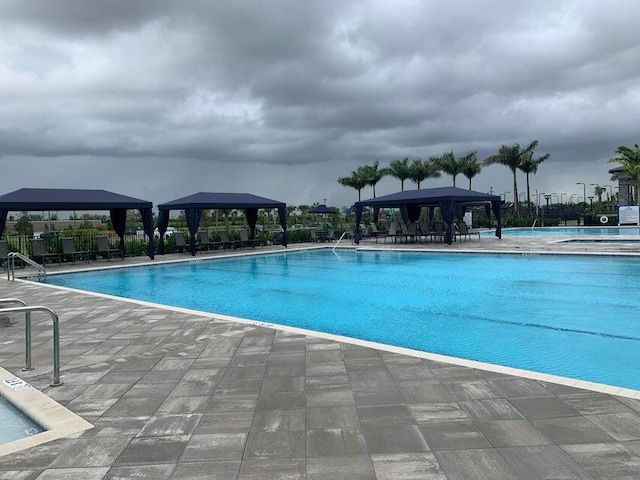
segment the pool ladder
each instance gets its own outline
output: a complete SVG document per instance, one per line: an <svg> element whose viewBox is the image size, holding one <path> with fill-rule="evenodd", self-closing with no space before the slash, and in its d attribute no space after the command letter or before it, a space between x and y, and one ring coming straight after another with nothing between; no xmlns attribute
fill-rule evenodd
<svg viewBox="0 0 640 480"><path fill-rule="evenodd" d="M10 252L7 256L8 261L7 274L7 280L15 281L15 259L18 258L23 262L34 267L38 270L38 278L41 282L46 276L46 271L44 267L26 256L18 252Z"/></svg>
<svg viewBox="0 0 640 480"><path fill-rule="evenodd" d="M53 334L53 378L50 387L57 387L64 383L60 381L59 324L59 319L57 313L45 306L30 306L20 299L14 298L7 298L5 299L0 299L0 315L7 313L25 313L25 367L21 370L26 371L33 370L31 359L31 312L38 311L48 313L52 320ZM20 305L16 307L5 307L2 305L16 305Z"/></svg>

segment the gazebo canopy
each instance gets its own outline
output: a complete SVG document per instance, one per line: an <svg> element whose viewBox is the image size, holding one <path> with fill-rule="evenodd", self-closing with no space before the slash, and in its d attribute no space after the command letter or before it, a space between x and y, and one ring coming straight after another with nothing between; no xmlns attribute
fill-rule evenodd
<svg viewBox="0 0 640 480"><path fill-rule="evenodd" d="M255 231L258 209L278 209L279 217L284 233L281 243L286 247L286 203L269 199L246 193L200 192L159 205L159 219L158 228L160 236L159 253L164 253L164 235L168 226L170 210L185 210L185 215L190 234L190 250L192 255L196 254L195 237L200 221L202 209L244 209L246 218L251 230L250 238L255 238Z"/></svg>
<svg viewBox="0 0 640 480"><path fill-rule="evenodd" d="M153 237L153 226L152 203L147 201L103 190L23 188L0 196L0 236L4 233L8 211L81 210L109 210L114 229L120 238L120 248L124 255L124 237L126 222L126 209L138 209L141 215L145 232L150 239L148 251L149 257L154 258Z"/></svg>
<svg viewBox="0 0 640 480"><path fill-rule="evenodd" d="M455 218L462 220L467 206L484 205L489 213L492 209L497 219L496 237L501 238L501 196L453 187L442 187L437 188L404 191L355 203L356 211L356 242L361 238L359 228L363 207L368 206L374 207L374 217L376 217L380 208L400 208L404 219L408 222L418 221L421 207L429 207L432 211L435 207L439 207L447 227L444 240L451 244L453 237L453 223Z"/></svg>

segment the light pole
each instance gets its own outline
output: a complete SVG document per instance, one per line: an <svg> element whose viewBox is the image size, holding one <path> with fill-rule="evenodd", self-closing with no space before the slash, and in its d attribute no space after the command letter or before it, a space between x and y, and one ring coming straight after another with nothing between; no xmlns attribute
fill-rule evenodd
<svg viewBox="0 0 640 480"><path fill-rule="evenodd" d="M607 201L611 201L611 200L613 197L612 186L607 184L606 184L602 186L605 187L609 187L609 193Z"/></svg>
<svg viewBox="0 0 640 480"><path fill-rule="evenodd" d="M588 197L590 201L590 205L592 208L592 204L594 197L594 196L590 196Z"/></svg>
<svg viewBox="0 0 640 480"><path fill-rule="evenodd" d="M564 203L563 198L564 195L567 195L567 193L561 193L560 198L560 203L562 204Z"/></svg>
<svg viewBox="0 0 640 480"><path fill-rule="evenodd" d="M577 182L576 185L582 185L583 187L583 197L585 203L587 198L586 193L586 187L585 183L581 182Z"/></svg>
<svg viewBox="0 0 640 480"><path fill-rule="evenodd" d="M594 194L597 194L600 190L600 185L596 183L591 183L590 186L594 186L597 188L594 190ZM601 198L601 192L599 196L598 194L599 202ZM594 199L595 197L597 195L594 195Z"/></svg>
<svg viewBox="0 0 640 480"><path fill-rule="evenodd" d="M508 191L501 194L501 195L503 198L503 202L506 203L506 194L510 193L512 192Z"/></svg>
<svg viewBox="0 0 640 480"><path fill-rule="evenodd" d="M550 195L554 196L555 194L556 198L558 198L558 203L559 201L559 197L557 193L553 193ZM553 197L552 199L552 205L553 203Z"/></svg>
<svg viewBox="0 0 640 480"><path fill-rule="evenodd" d="M537 216L539 212L540 202L540 196L544 195L544 192L540 192L540 193L536 193L537 198L536 207L536 214ZM535 191L537 192L537 190Z"/></svg>
<svg viewBox="0 0 640 480"><path fill-rule="evenodd" d="M544 196L546 200L546 214L545 216L549 217L549 201L551 198L552 194L545 194ZM543 218L543 226L544 224L544 216Z"/></svg>
<svg viewBox="0 0 640 480"><path fill-rule="evenodd" d="M571 193L570 198L569 202L571 203L575 203L573 201L573 197L578 195L576 194L572 194Z"/></svg>

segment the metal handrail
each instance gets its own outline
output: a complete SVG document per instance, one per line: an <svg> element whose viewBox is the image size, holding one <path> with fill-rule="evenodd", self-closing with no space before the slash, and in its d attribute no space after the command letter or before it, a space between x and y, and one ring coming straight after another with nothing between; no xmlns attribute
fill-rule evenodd
<svg viewBox="0 0 640 480"><path fill-rule="evenodd" d="M54 388L63 384L60 380L59 337L59 322L58 315L50 308L43 306L21 306L19 307L0 308L0 314L7 313L29 312L40 311L47 313L51 316L53 329L53 380L50 386ZM30 339L30 331L29 334L28 349L31 350Z"/></svg>
<svg viewBox="0 0 640 480"><path fill-rule="evenodd" d="M25 366L21 371L29 371L33 370L31 362L31 311L26 311L25 316ZM23 306L27 306L26 302L16 298L7 298L5 299L0 299L0 305L5 305L18 304Z"/></svg>
<svg viewBox="0 0 640 480"><path fill-rule="evenodd" d="M24 262L34 267L38 270L38 279L46 278L46 270L43 266L32 260L28 257L24 255L19 252L11 252L7 255L8 261L7 276L7 280L15 281L15 258L18 258Z"/></svg>
<svg viewBox="0 0 640 480"><path fill-rule="evenodd" d="M335 251L335 250L338 245L343 238L347 235L347 231L345 231L337 241L335 245L333 246L332 251L336 252Z"/></svg>

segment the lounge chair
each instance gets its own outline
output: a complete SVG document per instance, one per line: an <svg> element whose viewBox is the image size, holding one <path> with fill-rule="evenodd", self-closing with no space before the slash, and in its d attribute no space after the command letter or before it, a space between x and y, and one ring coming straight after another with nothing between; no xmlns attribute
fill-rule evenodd
<svg viewBox="0 0 640 480"><path fill-rule="evenodd" d="M250 239L247 234L246 230L242 229L238 231L239 233L241 243L242 241L242 246L249 246L253 248L257 245L261 245L261 244L260 240L256 239Z"/></svg>
<svg viewBox="0 0 640 480"><path fill-rule="evenodd" d="M434 241L435 240L439 238L441 242L444 241L445 234L444 227L442 223L435 223L433 226L433 230L431 233L431 237Z"/></svg>
<svg viewBox="0 0 640 480"><path fill-rule="evenodd" d="M389 229L387 233L384 238L385 240L385 244L387 238L391 238L395 241L396 241L398 236L402 236L403 235L398 233L398 226L397 222L392 222L389 227Z"/></svg>
<svg viewBox="0 0 640 480"><path fill-rule="evenodd" d="M219 232L221 243L224 249L225 248L238 248L242 246L242 242L237 240L231 240L227 231L221 231Z"/></svg>
<svg viewBox="0 0 640 480"><path fill-rule="evenodd" d="M114 249L110 246L108 236L96 236L97 244L97 248L96 253L101 255L102 259L106 258L109 262L112 255L120 256L122 259L122 253L120 249Z"/></svg>
<svg viewBox="0 0 640 480"><path fill-rule="evenodd" d="M379 230L375 222L370 222L370 235L376 239L376 244L378 238L382 238L388 234L388 229L387 231L383 230Z"/></svg>
<svg viewBox="0 0 640 480"><path fill-rule="evenodd" d="M471 235L477 235L479 240L480 240L480 233L476 231L470 231L467 226L465 222L457 222L456 227L455 236L457 237L470 239Z"/></svg>
<svg viewBox="0 0 640 480"><path fill-rule="evenodd" d="M178 231L173 234L173 235L175 242L175 248L182 254L185 250L189 252L189 246L185 241L183 233Z"/></svg>
<svg viewBox="0 0 640 480"><path fill-rule="evenodd" d="M210 239L208 231L201 231L197 233L199 233L200 249L203 250L209 250L216 249L223 246L221 242L215 242Z"/></svg>
<svg viewBox="0 0 640 480"><path fill-rule="evenodd" d="M44 266L47 262L47 260L56 259L58 264L61 265L61 258L59 253L49 253L47 249L46 245L43 239L32 239L30 240L32 251L32 256L34 259L39 258Z"/></svg>
<svg viewBox="0 0 640 480"><path fill-rule="evenodd" d="M427 237L431 237L432 233L430 226L427 222L421 222L423 223L419 223L419 225L420 235L426 240Z"/></svg>
<svg viewBox="0 0 640 480"><path fill-rule="evenodd" d="M75 264L77 257L81 260L89 261L89 251L77 251L75 245L74 239L70 237L61 239L63 254L64 259L71 259L74 264Z"/></svg>
<svg viewBox="0 0 640 480"><path fill-rule="evenodd" d="M8 257L9 249L7 241L0 241L0 267L4 267L8 260Z"/></svg>

